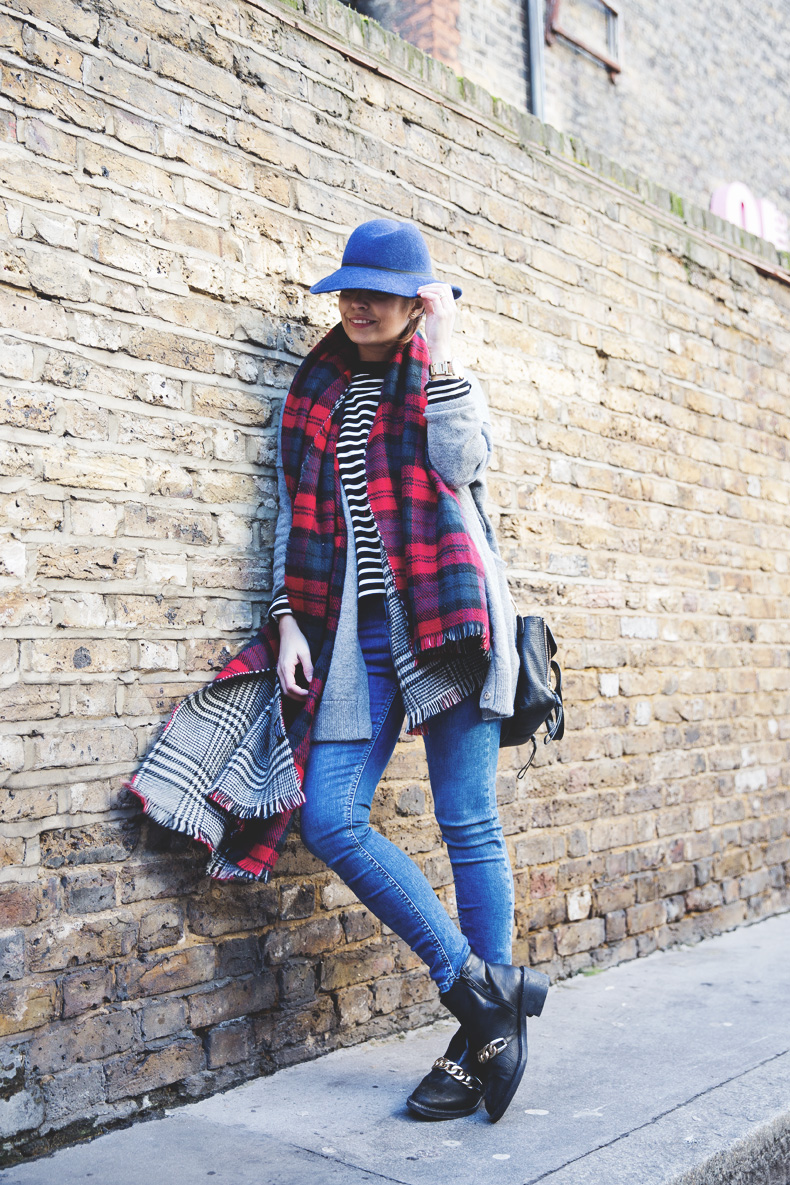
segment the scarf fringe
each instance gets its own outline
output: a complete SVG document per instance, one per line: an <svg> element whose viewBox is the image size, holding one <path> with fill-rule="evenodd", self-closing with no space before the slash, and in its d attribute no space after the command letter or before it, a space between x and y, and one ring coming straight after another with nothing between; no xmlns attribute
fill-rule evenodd
<svg viewBox="0 0 790 1185"><path fill-rule="evenodd" d="M478 682L472 678L460 681L455 687L428 703L420 705L407 712L406 719L406 731L408 735L425 735L428 730L425 726L431 717L444 710L451 708L479 688Z"/></svg>
<svg viewBox="0 0 790 1185"><path fill-rule="evenodd" d="M264 818L298 808L305 803L305 797L299 787L280 793L280 794L256 806L245 807L241 805L229 795L221 791L207 794L209 800L226 810L234 817L243 819Z"/></svg>
<svg viewBox="0 0 790 1185"><path fill-rule="evenodd" d="M164 828L185 834L207 847L212 854L216 850L213 842L196 827L182 817L177 817L156 803L148 799L129 782L123 782L122 786L136 796L141 803L144 813L156 823Z"/></svg>
<svg viewBox="0 0 790 1185"><path fill-rule="evenodd" d="M481 649L488 653L490 649L489 632L488 626L483 622L469 621L448 627L444 630L427 635L417 639L417 653L450 644L454 644L453 649L462 650L460 643L467 639L476 637L481 639Z"/></svg>
<svg viewBox="0 0 790 1185"><path fill-rule="evenodd" d="M207 868L207 875L212 879L220 882L237 881L268 883L272 871L266 868L258 875L234 863L219 853L215 853Z"/></svg>

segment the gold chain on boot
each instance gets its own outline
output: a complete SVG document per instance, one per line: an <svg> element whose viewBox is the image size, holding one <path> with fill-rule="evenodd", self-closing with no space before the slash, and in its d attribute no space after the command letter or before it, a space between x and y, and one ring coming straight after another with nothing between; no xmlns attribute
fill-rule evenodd
<svg viewBox="0 0 790 1185"><path fill-rule="evenodd" d="M463 1070L461 1066L443 1056L439 1056L434 1062L432 1068L437 1068L445 1070L448 1074L471 1090L483 1090L483 1085L477 1078Z"/></svg>
<svg viewBox="0 0 790 1185"><path fill-rule="evenodd" d="M504 1050L508 1043L506 1038L499 1037L485 1045L477 1054L477 1058L480 1063L485 1063Z"/></svg>

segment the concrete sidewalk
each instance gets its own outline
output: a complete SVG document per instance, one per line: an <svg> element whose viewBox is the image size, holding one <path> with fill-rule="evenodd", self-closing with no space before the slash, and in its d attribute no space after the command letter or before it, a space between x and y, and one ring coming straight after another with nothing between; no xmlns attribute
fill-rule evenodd
<svg viewBox="0 0 790 1185"><path fill-rule="evenodd" d="M587 977L581 976L552 987L541 1019L529 1022L530 1062L517 1096L501 1122L493 1126L483 1111L459 1121L430 1123L411 1118L403 1100L444 1047L456 1023L449 1020L419 1031L339 1051L122 1130L0 1174L2 1185L68 1185L90 1179L91 1185L150 1185L154 1182L210 1181L225 1185L357 1185L361 1183L550 1185L786 1185L790 1182L790 913L688 947L660 953Z"/></svg>

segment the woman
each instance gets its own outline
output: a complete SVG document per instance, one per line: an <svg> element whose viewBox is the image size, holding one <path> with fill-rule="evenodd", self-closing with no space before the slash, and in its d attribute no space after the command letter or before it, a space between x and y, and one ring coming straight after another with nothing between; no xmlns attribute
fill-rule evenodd
<svg viewBox="0 0 790 1185"><path fill-rule="evenodd" d="M472 1114L483 1098L491 1120L498 1121L513 1098L527 1062L526 1016L539 1014L548 988L547 976L510 964L514 900L512 874L496 806L495 785L501 720L512 714L518 668L514 614L498 544L485 509L484 473L493 447L485 399L474 377L452 360L452 331L459 289L435 281L426 244L416 226L383 219L361 224L348 239L340 269L311 287L311 293L339 291L340 322L314 348L300 367L284 402L278 436L279 511L275 537L274 598L260 635L205 689L180 704L130 787L157 821L202 838L215 853L209 870L216 877L267 879L296 806L301 806L301 840L351 887L359 899L425 961L448 1010L462 1023L448 1047L406 1102L415 1114L438 1120ZM406 720L407 732L423 735L436 817L452 863L460 927L455 925L416 863L368 824L373 795ZM415 332L424 313L425 338Z"/></svg>
<svg viewBox="0 0 790 1185"><path fill-rule="evenodd" d="M517 1045L486 1076L460 1029L440 1061L407 1100L413 1112L438 1119L472 1113L485 1093L489 1114L497 1120L512 1098L526 1062L525 1001L518 1024L506 1019L506 1004L518 1004L522 968L510 968L514 900L512 874L496 806L495 785L501 721L512 709L518 665L514 623L498 550L489 522L481 523L475 503L467 508L488 563L481 562L453 489L480 482L492 449L481 391L451 358L456 289L433 280L427 247L415 226L379 219L359 227L350 237L340 269L311 288L312 293L339 291L340 335L353 374L343 393L336 447L344 514L350 521L357 566L348 565L342 600L357 610L357 661L338 662L326 681L306 770L300 832L307 849L334 869L376 916L398 934L425 960L448 1008L470 1025L474 1053L498 1036ZM430 715L422 728L436 817L452 863L461 930L454 924L421 871L408 856L368 824L374 793L398 739L406 711L389 641L399 598L389 571L387 541L396 547L413 519L383 501L366 447L383 392L394 386L397 407L398 374L410 367L423 371L415 406L428 399L414 429L421 480L445 483L437 516L426 515L425 529L440 530L444 545L434 552L416 530L409 543L426 565L438 553L439 565L458 577L447 627L421 651L432 667L422 675L444 681L444 708ZM278 675L285 696L305 699L313 673L310 645L290 610L285 589L286 552L294 520L282 474L275 548L275 586L281 585L270 610L280 629ZM425 611L436 631L436 604L451 600L420 586L436 575L427 566L420 576L414 562L413 612ZM491 1032L478 1033L464 992L489 1003ZM485 620L494 601L498 631L485 651ZM541 1005L546 990L534 973L528 980ZM425 346L414 334L425 312ZM458 653L447 654L440 643L455 642ZM404 446L401 466L413 459ZM379 510L382 536L370 502ZM399 459L395 448L383 460Z"/></svg>

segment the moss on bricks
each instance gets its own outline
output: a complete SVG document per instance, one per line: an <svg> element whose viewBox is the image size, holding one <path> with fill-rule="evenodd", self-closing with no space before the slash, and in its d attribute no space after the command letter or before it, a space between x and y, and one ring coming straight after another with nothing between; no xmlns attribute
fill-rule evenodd
<svg viewBox="0 0 790 1185"><path fill-rule="evenodd" d="M578 137L572 136L568 137L574 160L581 166L589 168L590 164L589 158L586 147Z"/></svg>
<svg viewBox="0 0 790 1185"><path fill-rule="evenodd" d="M677 216L682 219L684 218L684 199L679 195L671 192L669 193L670 205L670 211Z"/></svg>

